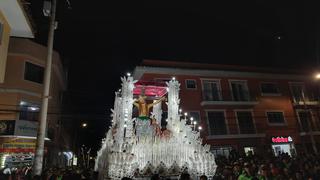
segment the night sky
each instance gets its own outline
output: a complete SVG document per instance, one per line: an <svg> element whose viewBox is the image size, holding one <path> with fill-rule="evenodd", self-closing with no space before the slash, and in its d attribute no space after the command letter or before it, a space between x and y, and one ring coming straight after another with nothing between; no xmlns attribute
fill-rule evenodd
<svg viewBox="0 0 320 180"><path fill-rule="evenodd" d="M144 59L154 59L243 65L299 68L303 67L308 68L317 65L317 40L320 35L319 16L318 4L307 1L275 1L265 0L212 2L207 3L179 1L167 3L163 1L154 2L126 1L106 1L70 0L72 8L69 8L65 0L58 0L58 10L57 19L59 23L55 36L55 49L60 52L65 67L68 73L68 89L65 95L64 110L63 115L68 115L67 119L73 122L88 122L89 126L85 131L81 143L98 148L100 140L104 135L110 120L110 109L113 105L114 97L114 91L120 87L120 76L131 70ZM31 8L37 31L35 41L46 45L48 26L48 19L42 16L42 1L31 1Z"/></svg>

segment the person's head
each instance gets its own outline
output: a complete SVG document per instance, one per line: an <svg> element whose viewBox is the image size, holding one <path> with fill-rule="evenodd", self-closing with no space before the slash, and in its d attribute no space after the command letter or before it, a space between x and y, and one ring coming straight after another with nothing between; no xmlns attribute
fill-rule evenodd
<svg viewBox="0 0 320 180"><path fill-rule="evenodd" d="M252 167L250 163L246 162L245 164L244 162L244 170L248 175L252 175L253 171L252 173Z"/></svg>
<svg viewBox="0 0 320 180"><path fill-rule="evenodd" d="M241 171L241 167L239 162L234 162L233 165L233 170L237 172Z"/></svg>
<svg viewBox="0 0 320 180"><path fill-rule="evenodd" d="M138 99L138 102L141 103L145 103L146 96L142 96L140 95Z"/></svg>
<svg viewBox="0 0 320 180"><path fill-rule="evenodd" d="M299 171L295 173L295 179L300 180L304 179L303 178L302 173L301 175L301 171L300 173Z"/></svg>
<svg viewBox="0 0 320 180"><path fill-rule="evenodd" d="M223 176L228 177L232 174L232 168L230 166L226 166L223 170Z"/></svg>
<svg viewBox="0 0 320 180"><path fill-rule="evenodd" d="M151 180L160 180L161 179L159 175L160 174L154 174L151 178Z"/></svg>
<svg viewBox="0 0 320 180"><path fill-rule="evenodd" d="M267 166L263 164L263 165L260 166L260 173L261 175L266 177L268 174L268 167Z"/></svg>
<svg viewBox="0 0 320 180"><path fill-rule="evenodd" d="M206 175L202 175L201 177L200 175L200 180L207 180L208 179Z"/></svg>
<svg viewBox="0 0 320 180"><path fill-rule="evenodd" d="M183 173L182 175L181 173L180 180L190 180L191 179L189 174L187 173Z"/></svg>
<svg viewBox="0 0 320 180"><path fill-rule="evenodd" d="M132 180L132 179L128 177L124 177L120 180Z"/></svg>

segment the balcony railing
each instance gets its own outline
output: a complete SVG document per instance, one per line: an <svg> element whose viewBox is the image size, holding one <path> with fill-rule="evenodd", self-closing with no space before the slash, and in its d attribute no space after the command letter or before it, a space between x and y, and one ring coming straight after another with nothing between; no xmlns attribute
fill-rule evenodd
<svg viewBox="0 0 320 180"><path fill-rule="evenodd" d="M292 96L292 101L294 105L318 105L320 101L319 97L311 95L307 95L303 98L302 96Z"/></svg>
<svg viewBox="0 0 320 180"><path fill-rule="evenodd" d="M257 97L249 93L249 91L208 91L204 90L203 92L202 90L202 105L219 104L226 104L224 105L231 104L256 104L257 102Z"/></svg>

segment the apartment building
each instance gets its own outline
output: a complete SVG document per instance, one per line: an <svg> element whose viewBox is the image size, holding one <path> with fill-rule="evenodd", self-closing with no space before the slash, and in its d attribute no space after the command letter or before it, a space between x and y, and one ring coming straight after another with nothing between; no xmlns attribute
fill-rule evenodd
<svg viewBox="0 0 320 180"><path fill-rule="evenodd" d="M152 60L144 60L141 65L136 67L133 74L135 79L142 81L147 81L160 82L167 81L174 77L181 83L180 92L181 102L180 104L183 111L188 113L188 117L197 122L195 129L201 125L201 134L205 142L211 144L212 151L216 154L221 155L227 155L234 149L246 154L250 151L254 153L273 153L276 155L283 152L293 155L302 152L313 152L320 148L320 143L319 110L318 95L319 89L317 83L311 75L301 73L301 71L236 66L192 63Z"/></svg>
<svg viewBox="0 0 320 180"><path fill-rule="evenodd" d="M32 40L17 38L11 38L8 53L4 82L0 84L0 150L2 161L2 167L6 164L14 166L14 163L21 164L28 164L32 163L33 155L35 148L36 139L43 86L44 69L47 51L47 48L31 41ZM53 57L53 65L51 81L48 115L46 146L46 158L55 157L51 159L57 159L58 154L69 148L64 146L68 144L67 137L60 137L66 135L60 124L61 114L62 93L66 88L66 81L63 69L58 52L54 52Z"/></svg>
<svg viewBox="0 0 320 180"><path fill-rule="evenodd" d="M19 0L11 0L9 1L0 1L0 82L1 84L4 80L5 71L7 59L7 55L10 39L10 37L31 38L35 37L34 36L34 29L32 25L32 19L28 15L26 8L28 6Z"/></svg>
<svg viewBox="0 0 320 180"><path fill-rule="evenodd" d="M33 22L28 10L31 2L23 0L10 0L8 1L0 1L0 168L6 165L11 166L32 164L35 147L42 93L43 89L43 84L44 68L47 55L47 48L28 39L34 37L34 29ZM61 111L62 95L66 88L66 80L64 70L62 66L59 54L55 51L53 54L53 63L51 81L46 138L45 145L45 163L48 159L51 165L60 166L66 163L66 159L70 158L70 150L71 138L67 132L63 125Z"/></svg>

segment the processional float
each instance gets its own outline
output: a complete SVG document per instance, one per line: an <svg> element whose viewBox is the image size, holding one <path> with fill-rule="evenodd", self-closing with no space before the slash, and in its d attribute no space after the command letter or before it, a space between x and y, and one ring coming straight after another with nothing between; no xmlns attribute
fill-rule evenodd
<svg viewBox="0 0 320 180"><path fill-rule="evenodd" d="M139 83L129 76L121 78L122 84L122 90L115 93L114 109L112 111L112 125L102 142L101 148L97 153L97 157L95 165L95 170L99 172L99 180L110 179L120 179L123 177L148 177L155 173L165 176L177 176L183 172L187 172L195 177L203 175L211 177L215 174L216 166L214 156L210 151L210 145L203 145L200 137L200 133L187 124L186 119L181 119L179 112L179 92L180 86L179 82L174 79L167 82L165 86L159 86L152 84L147 84ZM162 116L162 102L166 101L167 111L166 128L160 128L165 124L161 122ZM133 118L133 109L138 109L138 113L137 117ZM152 109L151 113L148 112Z"/></svg>

